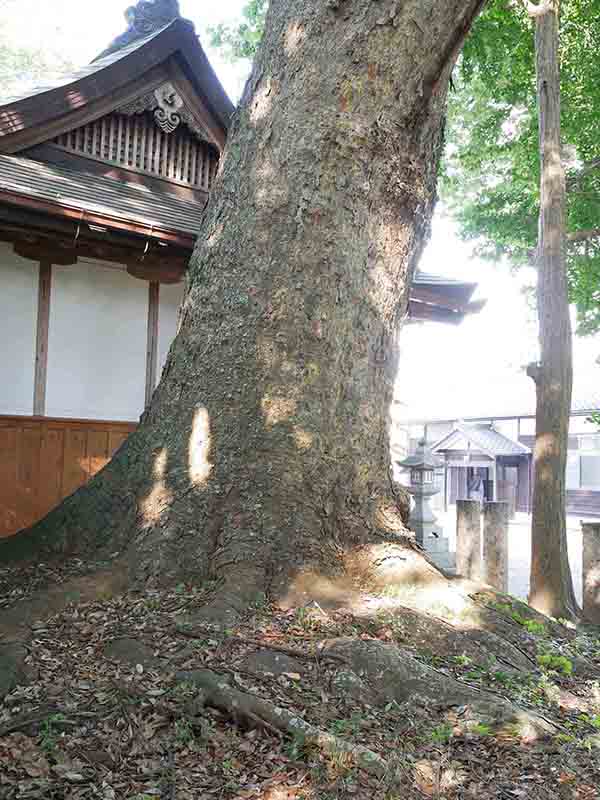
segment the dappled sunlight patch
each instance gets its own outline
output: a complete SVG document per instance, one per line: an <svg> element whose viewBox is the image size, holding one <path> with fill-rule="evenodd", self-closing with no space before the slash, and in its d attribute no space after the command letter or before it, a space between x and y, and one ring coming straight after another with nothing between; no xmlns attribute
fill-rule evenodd
<svg viewBox="0 0 600 800"><path fill-rule="evenodd" d="M467 773L460 763L448 763L447 759L439 758L435 759L421 759L414 764L414 781L419 790L427 797L434 798L440 798L445 792L455 791L464 784L467 778Z"/></svg>
<svg viewBox="0 0 600 800"><path fill-rule="evenodd" d="M289 198L289 187L283 171L273 164L272 160L263 152L254 165L254 199L258 214L262 210L267 214L286 205ZM253 232L255 236L259 236L263 242L268 241L273 234L273 229L267 227L262 231L256 227Z"/></svg>
<svg viewBox="0 0 600 800"><path fill-rule="evenodd" d="M293 433L294 440L298 449L301 450L307 450L311 448L313 444L314 438L314 434L311 433L295 425Z"/></svg>
<svg viewBox="0 0 600 800"><path fill-rule="evenodd" d="M540 435L536 440L535 447L535 454L534 458L536 471L544 482L549 482L553 480L553 468L552 463L553 459L557 457L559 448L557 437L553 434L548 433Z"/></svg>
<svg viewBox="0 0 600 800"><path fill-rule="evenodd" d="M284 35L284 46L287 56L289 57L295 54L305 40L305 31L304 26L297 21L291 21Z"/></svg>
<svg viewBox="0 0 600 800"><path fill-rule="evenodd" d="M375 588L383 589L387 587L400 586L417 588L430 585L447 584L447 580L434 565L429 563L420 551L415 549L409 545L383 543L368 546L360 552L360 567L365 571L369 571L373 576Z"/></svg>
<svg viewBox="0 0 600 800"><path fill-rule="evenodd" d="M162 448L155 458L153 468L153 475L156 480L160 480L164 478L166 474L167 461L168 453L167 448Z"/></svg>
<svg viewBox="0 0 600 800"><path fill-rule="evenodd" d="M402 286L404 274L402 266L405 260L406 255L402 233L400 225L381 221L372 230L372 243L374 254L369 275L369 295L372 305L379 313L382 319L390 319L390 314L395 312L398 289Z"/></svg>
<svg viewBox="0 0 600 800"><path fill-rule="evenodd" d="M380 500L375 511L375 521L378 528L390 532L397 532L399 533L404 531L404 526L401 519L399 511L395 503L383 500Z"/></svg>
<svg viewBox="0 0 600 800"><path fill-rule="evenodd" d="M157 523L160 519L163 513L170 504L173 498L173 493L167 486L165 481L167 469L168 457L168 449L162 448L155 456L152 469L152 473L154 480L154 484L147 496L140 501L139 509L144 527L149 527Z"/></svg>
<svg viewBox="0 0 600 800"><path fill-rule="evenodd" d="M295 415L297 407L297 402L295 398L266 395L262 399L261 404L263 415L267 428L270 428L289 419Z"/></svg>
<svg viewBox="0 0 600 800"><path fill-rule="evenodd" d="M208 235L205 240L204 246L208 248L212 248L216 246L222 236L224 231L224 227L223 223L218 223Z"/></svg>
<svg viewBox="0 0 600 800"><path fill-rule="evenodd" d="M588 569L584 577L584 594L588 600L590 602L596 607L600 607L600 564L596 564Z"/></svg>
<svg viewBox="0 0 600 800"><path fill-rule="evenodd" d="M188 446L188 469L190 480L194 486L200 486L206 483L214 465L209 460L211 445L210 422L208 411L205 407L200 407L195 410Z"/></svg>
<svg viewBox="0 0 600 800"><path fill-rule="evenodd" d="M257 340L257 354L259 363L269 370L273 370L278 364L279 359L275 344L272 338L263 336L259 336Z"/></svg>
<svg viewBox="0 0 600 800"><path fill-rule="evenodd" d="M257 123L271 112L274 100L279 90L279 82L268 77L255 92L250 107L250 119L253 124Z"/></svg>
<svg viewBox="0 0 600 800"><path fill-rule="evenodd" d="M288 609L303 606L311 602L315 602L320 606L327 609L336 608L351 608L360 603L361 596L352 580L348 576L330 577L311 571L306 571L298 574L291 584L286 594L281 600L279 604L281 608Z"/></svg>

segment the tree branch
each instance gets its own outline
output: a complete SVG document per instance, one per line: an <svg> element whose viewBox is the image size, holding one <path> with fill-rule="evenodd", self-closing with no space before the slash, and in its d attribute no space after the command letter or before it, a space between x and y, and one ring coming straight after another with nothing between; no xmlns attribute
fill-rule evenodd
<svg viewBox="0 0 600 800"><path fill-rule="evenodd" d="M591 229L584 229L573 232L567 234L567 241L570 243L584 241L600 237L600 228L593 228Z"/></svg>
<svg viewBox="0 0 600 800"><path fill-rule="evenodd" d="M583 164L581 168L567 177L567 187L570 188L577 185L582 179L591 173L600 168L600 158L597 158Z"/></svg>

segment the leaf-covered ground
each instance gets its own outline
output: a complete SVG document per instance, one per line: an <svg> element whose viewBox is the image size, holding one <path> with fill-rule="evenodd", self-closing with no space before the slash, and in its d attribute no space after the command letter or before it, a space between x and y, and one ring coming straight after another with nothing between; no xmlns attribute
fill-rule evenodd
<svg viewBox="0 0 600 800"><path fill-rule="evenodd" d="M26 643L17 646L6 639L0 645L0 664L7 665L11 648L20 647L27 653L16 685L0 702L0 799L139 800L188 800L242 798L325 800L336 798L528 798L590 800L599 796L600 776L600 642L591 634L553 636L555 628L524 619L509 602L493 610L518 632L519 648L540 667L529 672L512 670L498 661L477 659L477 652L439 652L426 646L428 620L438 625L440 620L419 611L420 645L415 647L416 611L397 606L371 614L341 610L327 612L316 604L284 612L266 604L249 609L244 619L227 628L201 622L198 613L215 587L178 586L173 590L130 593L67 607L48 619L28 620ZM555 733L543 740L524 740L508 728L498 732L484 723L469 729L463 722L464 708L443 709L417 700L381 704L349 682L338 659L328 656L319 643L339 636L401 644L443 675L452 675L471 688L474 698L483 687L533 709L555 724ZM203 667L214 671L233 687L266 700L346 742L363 745L383 757L389 766L388 774L377 777L361 771L347 754L329 754L301 736L291 737L246 716L221 712L205 704L199 690L181 675ZM4 609L23 599L5 575ZM38 572L26 575L34 589L45 582ZM82 575L85 569L72 565L71 575Z"/></svg>

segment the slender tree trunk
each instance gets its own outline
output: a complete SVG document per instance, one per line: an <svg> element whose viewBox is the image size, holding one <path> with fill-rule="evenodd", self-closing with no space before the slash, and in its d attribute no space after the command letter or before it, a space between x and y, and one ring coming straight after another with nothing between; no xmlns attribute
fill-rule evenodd
<svg viewBox="0 0 600 800"><path fill-rule="evenodd" d="M51 550L126 552L134 578L160 580L190 573L224 580L226 592L244 601L259 591L281 594L304 572L338 573L360 564L383 569L404 530L389 486L388 415L397 363L397 340L414 268L427 238L434 204L449 76L463 40L484 0L272 0L261 47L231 132L224 160L191 264L177 333L159 386L139 428L108 467L37 526L0 546L0 557Z"/></svg>
<svg viewBox="0 0 600 800"><path fill-rule="evenodd" d="M535 380L537 397L532 532L532 553L530 603L538 610L551 616L569 618L575 615L577 610L568 559L566 529L566 466L572 387L572 341L565 259L566 228L565 207L565 177L561 157L559 42L558 0L546 4L546 12L535 15L535 27L541 171L540 212L538 252L538 307L541 362L531 373Z"/></svg>

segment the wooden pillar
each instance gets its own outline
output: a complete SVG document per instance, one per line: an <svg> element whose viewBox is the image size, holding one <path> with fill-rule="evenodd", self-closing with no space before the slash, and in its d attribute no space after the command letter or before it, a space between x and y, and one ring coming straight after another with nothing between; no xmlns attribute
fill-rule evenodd
<svg viewBox="0 0 600 800"><path fill-rule="evenodd" d="M490 467L491 478L492 490L492 494L491 501L498 501L497 488L497 476L498 474L496 458L494 458Z"/></svg>
<svg viewBox="0 0 600 800"><path fill-rule="evenodd" d="M533 484L533 456L531 453L528 458L528 478L529 482L528 489L528 514L532 513Z"/></svg>
<svg viewBox="0 0 600 800"><path fill-rule="evenodd" d="M457 574L475 581L480 581L482 577L481 540L481 503L477 500L457 500L456 555L456 566Z"/></svg>
<svg viewBox="0 0 600 800"><path fill-rule="evenodd" d="M600 625L600 522L582 522L582 534L583 556L582 560L583 584L583 614L585 619L592 623Z"/></svg>
<svg viewBox="0 0 600 800"><path fill-rule="evenodd" d="M38 297L36 347L34 381L33 410L34 416L44 416L46 405L46 394L49 324L51 293L52 271L52 264L47 261L40 261L39 268Z"/></svg>
<svg viewBox="0 0 600 800"><path fill-rule="evenodd" d="M448 455L449 454L445 453L444 462L444 511L447 512L448 508Z"/></svg>
<svg viewBox="0 0 600 800"><path fill-rule="evenodd" d="M145 396L145 407L149 406L156 385L157 375L158 345L159 303L160 283L153 281L149 283L148 310L147 339L146 379Z"/></svg>
<svg viewBox="0 0 600 800"><path fill-rule="evenodd" d="M483 512L483 557L485 569L485 581L499 591L508 592L508 539L509 505L506 501L485 501Z"/></svg>

